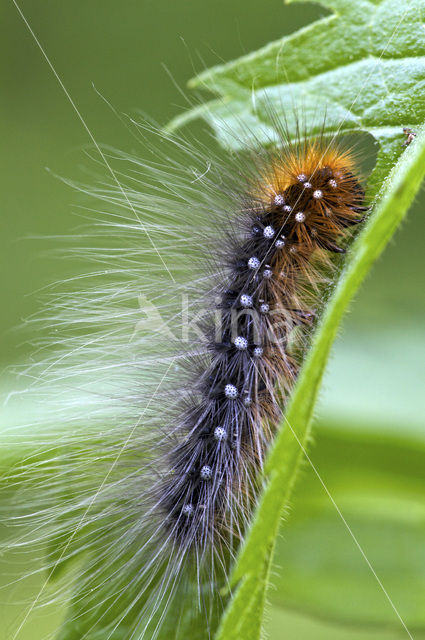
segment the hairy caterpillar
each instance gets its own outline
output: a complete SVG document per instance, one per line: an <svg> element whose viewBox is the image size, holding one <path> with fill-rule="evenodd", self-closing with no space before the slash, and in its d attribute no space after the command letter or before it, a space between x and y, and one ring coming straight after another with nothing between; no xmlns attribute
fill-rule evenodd
<svg viewBox="0 0 425 640"><path fill-rule="evenodd" d="M248 510L255 483L253 478L262 465L266 448L281 413L280 406L292 388L299 366L296 355L288 350L290 335L295 328L312 322L316 305L312 302L319 289L323 271L331 266L328 253L343 253L345 249L338 245L346 229L362 221L364 193L353 173L353 162L350 156L331 144L328 149L323 141L282 149L281 154L269 158L269 166L262 168L252 194L245 192L245 203L240 203L220 259L216 250L217 268L224 272L213 293L222 314L220 330L206 330L211 357L192 383L200 400L183 413L178 428L179 441L170 448L169 459L170 471L158 486L154 501L155 507L163 510L169 537L188 548L195 546L202 556L207 546L224 544L227 536L240 538L239 521Z"/></svg>
<svg viewBox="0 0 425 640"><path fill-rule="evenodd" d="M181 597L199 612L199 638L207 637L225 602L220 591L255 504L264 458L299 370L310 336L353 228L363 219L366 206L352 151L323 136L290 141L283 125L279 125L280 145L247 147L245 153L209 158L205 171L205 150L171 137L174 154L150 165L121 154L120 177L131 202L130 208L113 185L100 185L93 193L109 206L109 215L102 219L104 247L93 251L94 260L106 266L80 282L84 287L56 301L59 311L52 320L63 338L59 365L56 356L35 374L50 391L56 385L65 409L75 411L44 467L37 456L25 463L27 480L16 522L32 523L21 539L49 545L48 572L53 573L68 560L84 553L83 567L76 580L75 614L68 619L60 638L185 637L179 628ZM128 237L125 248L113 245L113 228ZM151 320L144 322L134 304L138 295ZM195 336L184 326L188 316L198 318ZM68 336L77 310L81 333ZM152 261L151 243L158 249L158 260ZM185 308L179 310L182 292L188 297ZM22 470L18 467L15 480L22 487ZM175 335L183 329L187 332L176 344Z"/></svg>

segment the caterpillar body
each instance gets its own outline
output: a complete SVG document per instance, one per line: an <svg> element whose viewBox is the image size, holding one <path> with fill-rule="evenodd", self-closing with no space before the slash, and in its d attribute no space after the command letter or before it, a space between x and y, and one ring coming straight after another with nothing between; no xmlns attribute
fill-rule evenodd
<svg viewBox="0 0 425 640"><path fill-rule="evenodd" d="M266 449L281 414L281 406L291 389L299 368L296 356L288 350L291 334L297 326L313 323L314 313L311 298L319 285L319 268L329 267L328 253L342 253L346 250L338 244L346 229L362 221L364 193L354 175L351 157L336 149L310 143L310 145L286 150L261 172L261 179L255 188L258 193L245 193L247 201L238 207L238 222L242 231L235 237L230 230L221 259L224 277L210 297L216 299L221 312L220 326L205 332L210 338L206 346L211 355L204 371L192 381L199 395L199 402L185 412L177 431L181 439L169 452L169 473L158 487L157 505L163 512L169 536L190 549L195 544L201 553L206 546L223 544L229 533L241 538L242 532L238 530L239 511L248 507L256 473L262 466Z"/></svg>
<svg viewBox="0 0 425 640"><path fill-rule="evenodd" d="M191 606L200 611L199 639L210 637L214 618L224 606L219 587L225 582L237 546L243 538L260 486L264 459L305 355L306 347L353 231L364 218L367 208L353 152L334 139L304 137L291 142L281 124L280 144L249 146L243 155L229 152L224 160L210 155L205 172L205 151L180 140L168 140L182 156L149 164L122 154L120 178L125 185L126 201L114 185L102 185L93 193L112 208L104 226L109 239L112 227L129 239L125 248L110 247L95 251L95 261L105 264L111 281L105 286L105 270L99 269L91 286L60 300L60 313L54 324L69 331L77 314L86 331L71 339L65 334L65 375L53 360L39 376L51 391L53 374L56 381L66 377L77 411L73 426L59 440L62 448L51 456L51 463L59 473L53 482L51 468L46 471L46 493L32 497L32 513L28 513L28 486L42 473L38 458L24 466L29 477L22 502L25 519L40 536L58 549L47 562L50 572L84 550L84 565L76 581L75 611L63 628L61 638L180 638L179 597L189 597ZM199 334L170 357L169 328L182 324L182 314L169 311L181 294L193 290L196 301L189 309L202 308ZM142 291L144 301L162 312L154 317L156 335L139 329L134 301ZM102 386L95 389L75 380L82 369ZM181 265L181 283L167 284L166 264L171 266L174 281ZM146 245L154 245L161 260L152 261L152 247L141 248L142 236ZM157 319L169 310L165 326ZM22 486L22 468L15 475ZM89 390L90 402L81 401Z"/></svg>

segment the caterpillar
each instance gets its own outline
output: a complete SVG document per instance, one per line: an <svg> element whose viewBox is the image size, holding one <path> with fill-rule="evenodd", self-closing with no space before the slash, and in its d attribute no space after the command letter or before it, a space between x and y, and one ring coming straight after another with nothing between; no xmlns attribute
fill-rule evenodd
<svg viewBox="0 0 425 640"><path fill-rule="evenodd" d="M209 637L226 600L222 593L234 555L248 525L259 489L264 460L295 382L314 328L353 232L366 216L365 196L353 150L334 138L301 136L291 141L283 124L278 125L279 144L248 145L244 153L209 154L205 170L205 149L170 135L166 141L174 148L170 156L155 149L155 162L149 164L122 153L118 158L127 201L113 184L101 184L91 192L110 208L98 222L106 246L93 250L94 261L104 265L69 296L61 296L51 323L62 332L62 349L34 375L50 392L57 387L66 412L75 411L44 469L37 456L25 461L26 482L16 520L32 524L23 539L48 545L47 569L51 573L84 551L86 557L75 584L76 594L60 638L140 638L185 637L180 629L182 598L199 612L198 638ZM138 296L151 319L143 321L133 303ZM68 336L77 312L83 332ZM114 229L128 240L125 247L114 245ZM195 317L195 336L184 324ZM16 470L16 482L22 487L22 468ZM152 261L152 243L158 250L156 261ZM180 311L182 293L189 302ZM57 592L70 588L66 581Z"/></svg>
<svg viewBox="0 0 425 640"><path fill-rule="evenodd" d="M183 412L174 431L178 437L168 452L169 468L155 490L154 503L163 516L168 537L186 549L194 546L201 556L207 546L225 544L228 536L243 537L239 527L240 513L248 510L255 484L254 476L262 467L266 450L281 415L281 407L291 390L299 368L296 354L288 348L291 335L296 328L313 322L316 304L312 301L319 288L322 274L330 268L329 253L345 253L339 243L347 229L363 221L364 193L355 175L352 157L333 144L327 147L322 140L282 149L278 156L268 158L268 165L260 169L257 184L247 187L245 198L236 208L238 215L223 242L223 251L216 250L217 271L221 273L213 295L221 312L220 327L206 327L208 361L191 382L199 400Z"/></svg>
<svg viewBox="0 0 425 640"><path fill-rule="evenodd" d="M247 185L236 207L237 214L220 251L215 249L217 271L221 276L214 290L214 297L221 312L219 326L205 328L209 358L191 382L197 393L197 400L184 411L173 430L176 437L169 446L163 479L153 488L155 510L159 510L167 542L185 555L194 550L197 561L202 564L210 548L222 565L233 546L233 539L240 541L257 492L255 478L262 468L266 451L281 416L281 409L293 386L300 364L299 358L290 345L290 336L297 328L308 327L314 322L318 291L332 265L328 255L346 252L339 242L347 236L347 230L364 220L364 192L357 177L352 156L334 144L317 140L289 146L281 145L279 154L268 154L264 166L260 166L256 183Z"/></svg>

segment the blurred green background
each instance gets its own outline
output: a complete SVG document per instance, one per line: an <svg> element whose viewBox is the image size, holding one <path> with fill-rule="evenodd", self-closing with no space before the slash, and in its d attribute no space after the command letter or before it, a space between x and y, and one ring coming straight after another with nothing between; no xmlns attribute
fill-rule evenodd
<svg viewBox="0 0 425 640"><path fill-rule="evenodd" d="M409 219L370 276L348 318L330 364L321 399L311 457L404 619L407 615L417 638L425 624L425 559L422 547L425 536L424 403L425 314L423 248L425 220L422 195L411 211ZM207 3L197 0L73 0L21 0L20 6L98 142L132 150L133 142L122 124L95 91L93 85L118 111L133 114L139 109L162 124L187 105L174 83L184 88L188 79L204 68L240 56L298 28L327 12L312 4L284 7L280 0L211 0ZM15 385L9 366L30 358L29 334L22 321L39 310L37 290L70 271L64 260L49 255L56 241L42 236L67 234L76 227L76 193L45 170L73 179L85 162L82 149L90 140L12 2L5 1L1 13L1 197L1 367L3 395ZM318 481L306 464L293 503L293 515L283 533L276 560L281 570L270 595L268 626L270 638L348 640L388 639L407 635ZM0 592L0 639L11 639L22 615L22 601L36 592L40 584L37 577ZM52 608L29 619L18 639L42 640L55 626L63 613ZM13 423L22 406L4 406L2 425Z"/></svg>

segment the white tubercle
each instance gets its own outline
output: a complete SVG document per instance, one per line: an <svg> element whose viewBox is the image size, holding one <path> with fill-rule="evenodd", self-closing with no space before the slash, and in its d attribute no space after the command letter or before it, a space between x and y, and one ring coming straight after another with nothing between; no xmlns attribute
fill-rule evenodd
<svg viewBox="0 0 425 640"><path fill-rule="evenodd" d="M225 387L224 392L226 397L232 399L236 399L238 395L238 391L236 387L235 386L231 384L226 384Z"/></svg>
<svg viewBox="0 0 425 640"><path fill-rule="evenodd" d="M251 269L258 269L260 265L260 263L259 259L255 257L251 257L248 261L248 267Z"/></svg>
<svg viewBox="0 0 425 640"><path fill-rule="evenodd" d="M227 437L227 432L223 427L219 426L215 428L214 433L214 438L218 441L222 441L226 439Z"/></svg>
<svg viewBox="0 0 425 640"><path fill-rule="evenodd" d="M212 469L209 465L204 465L201 469L200 471L200 475L203 480L210 480L212 477Z"/></svg>
<svg viewBox="0 0 425 640"><path fill-rule="evenodd" d="M241 336L237 336L234 340L234 344L237 349L242 350L243 350L247 349L248 345L248 340L245 338Z"/></svg>
<svg viewBox="0 0 425 640"><path fill-rule="evenodd" d="M275 233L275 231L273 227L269 225L265 227L263 231L263 236L268 239L270 239L274 237Z"/></svg>

